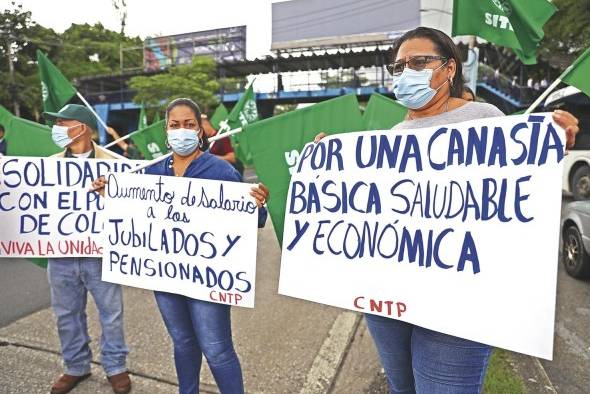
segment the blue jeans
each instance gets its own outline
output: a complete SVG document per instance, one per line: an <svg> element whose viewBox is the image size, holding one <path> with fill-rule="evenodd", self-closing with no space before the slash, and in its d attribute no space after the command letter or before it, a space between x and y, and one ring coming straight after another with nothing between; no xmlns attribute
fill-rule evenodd
<svg viewBox="0 0 590 394"><path fill-rule="evenodd" d="M155 298L167 329L173 341L175 366L179 383L179 394L193 394L199 392L199 382L202 354L204 354L221 393L226 394L240 394L244 392L241 367L233 346L231 329L230 306L198 300L180 295L162 292L155 292Z"/></svg>
<svg viewBox="0 0 590 394"><path fill-rule="evenodd" d="M90 366L92 359L92 354L89 346L90 338L88 334L86 308L88 291L90 292L96 304L102 329L100 344L101 354L101 362L107 376L112 376L126 371L126 357L128 353L124 338L123 319L123 307L122 290L120 285L101 281L101 258L48 258L48 277L51 293L51 302L56 318L62 353L67 374L81 376L90 372Z"/></svg>
<svg viewBox="0 0 590 394"><path fill-rule="evenodd" d="M365 314L367 325L375 343L390 387L390 393L451 394L466 394L481 393L486 370L492 349L490 346L463 339L426 329L405 322L370 314Z"/></svg>

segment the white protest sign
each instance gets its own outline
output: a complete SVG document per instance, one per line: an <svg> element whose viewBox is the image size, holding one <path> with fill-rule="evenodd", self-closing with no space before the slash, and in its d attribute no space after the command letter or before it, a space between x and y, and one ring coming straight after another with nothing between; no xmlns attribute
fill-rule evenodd
<svg viewBox="0 0 590 394"><path fill-rule="evenodd" d="M106 281L136 287L179 294L192 298L233 305L248 307L254 307L258 211L253 198L249 194L251 185L234 182L225 182L192 178L114 173L109 175L104 214L105 226L103 235L105 250L103 257L102 279Z"/></svg>
<svg viewBox="0 0 590 394"><path fill-rule="evenodd" d="M482 119L432 128L349 133L326 138L318 145L309 144L304 148L292 177L286 207L279 293L320 303L401 320L444 333L548 359L552 356L564 138L563 130L552 122L550 113Z"/></svg>
<svg viewBox="0 0 590 394"><path fill-rule="evenodd" d="M0 217L2 223L0 227L0 257L49 257L102 256L102 249L98 237L102 229L102 220L100 212L104 206L97 192L88 192L93 180L110 172L126 171L142 163L138 161L131 161L66 158L3 157L0 160Z"/></svg>

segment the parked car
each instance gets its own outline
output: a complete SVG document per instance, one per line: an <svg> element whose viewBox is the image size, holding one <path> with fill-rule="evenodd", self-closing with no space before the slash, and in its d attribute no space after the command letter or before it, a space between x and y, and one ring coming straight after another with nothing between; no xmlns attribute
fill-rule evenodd
<svg viewBox="0 0 590 394"><path fill-rule="evenodd" d="M585 200L590 199L590 98L575 87L570 86L553 92L546 100L544 106L544 111L552 111L556 109L562 109L570 112L579 119L579 123L580 131L577 136L575 145L564 159L563 188L564 191L572 194L575 200Z"/></svg>
<svg viewBox="0 0 590 394"><path fill-rule="evenodd" d="M573 277L578 278L585 278L590 276L590 201L576 201L566 205L566 210L563 216L561 229L562 233L562 262L567 273Z"/></svg>

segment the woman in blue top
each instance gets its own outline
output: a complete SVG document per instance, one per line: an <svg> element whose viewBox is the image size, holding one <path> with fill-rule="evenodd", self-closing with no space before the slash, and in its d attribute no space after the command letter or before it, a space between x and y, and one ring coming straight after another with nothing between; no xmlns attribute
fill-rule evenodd
<svg viewBox="0 0 590 394"><path fill-rule="evenodd" d="M231 329L230 306L194 299L180 295L156 291L155 295L157 303L167 329L173 341L175 363L179 384L179 393L198 393L202 354L204 354L218 386L222 394L244 393L241 367L233 346ZM206 179L241 182L240 174L228 163L207 152L208 141L202 127L200 109L191 99L181 98L171 102L166 109L167 140L173 152L171 157L146 169L147 174L188 177ZM269 190L261 183L252 188L251 195L256 199L259 215L258 226L263 227L267 217L267 212L263 206L269 197ZM106 180L102 177L93 183L94 189L103 192Z"/></svg>

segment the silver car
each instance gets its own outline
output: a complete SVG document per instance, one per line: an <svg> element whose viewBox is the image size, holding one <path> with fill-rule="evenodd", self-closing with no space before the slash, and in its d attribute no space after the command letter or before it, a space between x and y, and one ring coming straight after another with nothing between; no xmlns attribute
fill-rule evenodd
<svg viewBox="0 0 590 394"><path fill-rule="evenodd" d="M576 278L585 278L590 276L590 201L577 201L567 204L562 220L562 240L563 244L562 255L562 261L568 274Z"/></svg>

